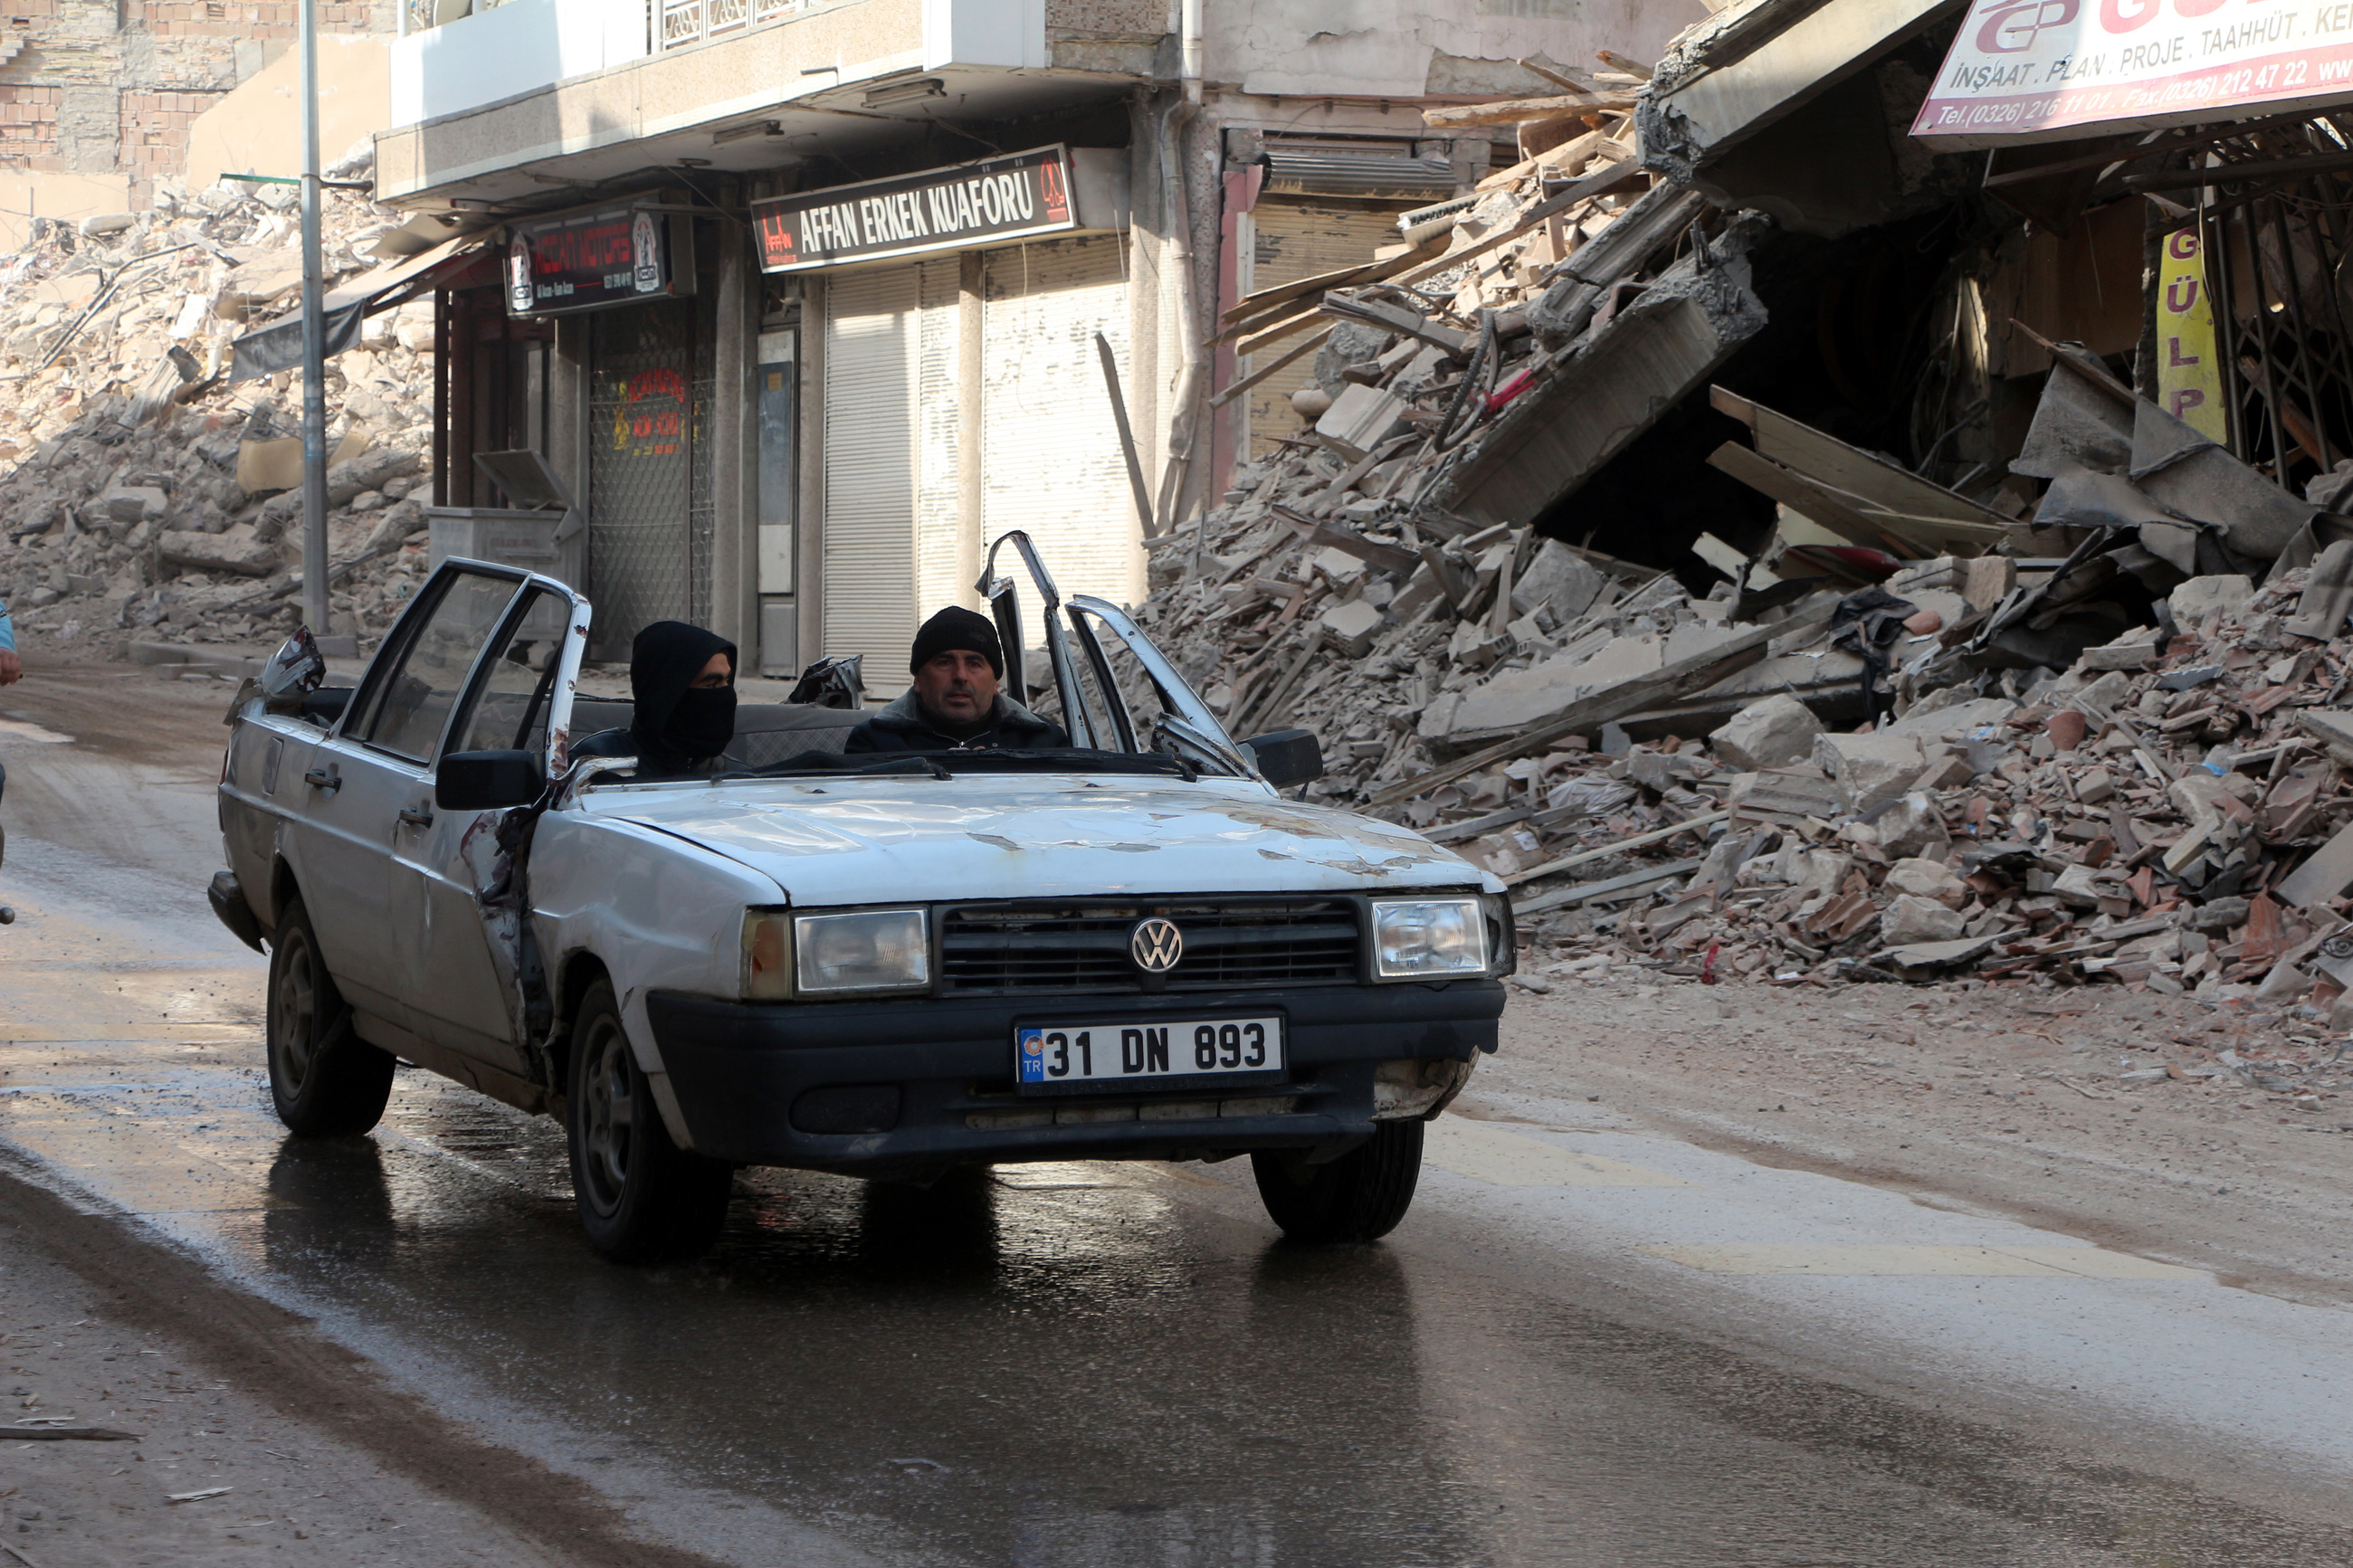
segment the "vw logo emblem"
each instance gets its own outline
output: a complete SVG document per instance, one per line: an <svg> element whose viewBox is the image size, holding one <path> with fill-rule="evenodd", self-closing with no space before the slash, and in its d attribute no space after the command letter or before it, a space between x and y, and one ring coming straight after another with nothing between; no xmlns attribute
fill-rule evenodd
<svg viewBox="0 0 2353 1568"><path fill-rule="evenodd" d="M1163 917L1151 917L1138 922L1131 931L1130 945L1132 957L1138 968L1148 973L1162 974L1173 969L1182 957L1183 934L1174 922Z"/></svg>

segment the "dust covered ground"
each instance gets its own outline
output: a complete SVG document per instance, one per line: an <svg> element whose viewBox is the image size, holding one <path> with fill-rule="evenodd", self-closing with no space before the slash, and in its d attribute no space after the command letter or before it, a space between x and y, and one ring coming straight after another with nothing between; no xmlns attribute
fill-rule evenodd
<svg viewBox="0 0 2353 1568"><path fill-rule="evenodd" d="M2249 1060L2294 1052L2327 1062L2340 1042L2281 1010L2247 1004L2207 1005L2107 984L2047 990L2030 982L1777 986L1740 981L1715 985L1614 970L1595 980L1546 973L1552 957L1538 948L1522 961L1543 994L1515 984L1499 1055L1483 1065L1460 1109L1491 1111L1514 1090L1595 1100L1597 1109L1710 1146L1906 1190L1923 1202L2016 1217L2112 1247L2213 1270L2229 1282L2295 1300L2353 1302L2353 1262L2343 1217L2353 1209L2353 1100L2336 1091L2353 1073L2353 1057L2306 1074L2295 1091L2259 1090L2235 1071L2177 1078L2165 1069L2211 1068L2223 1051Z"/></svg>

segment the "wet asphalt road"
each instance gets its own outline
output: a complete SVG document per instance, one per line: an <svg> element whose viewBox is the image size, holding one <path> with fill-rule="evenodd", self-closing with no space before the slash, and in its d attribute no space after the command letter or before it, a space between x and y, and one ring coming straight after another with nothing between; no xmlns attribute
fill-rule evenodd
<svg viewBox="0 0 2353 1568"><path fill-rule="evenodd" d="M1898 1239L1872 1191L1618 1136L1578 1142L1564 1111L1449 1131L1413 1217L1387 1246L1316 1252L1279 1243L1238 1164L1014 1167L918 1192L794 1173L746 1172L723 1244L698 1266L631 1272L599 1263L577 1239L558 1130L409 1068L371 1139L307 1146L280 1135L259 1069L260 962L212 923L200 888L216 860L208 784L166 745L49 742L0 729L11 841L0 893L25 912L0 944L0 1156L202 1255L230 1282L301 1310L445 1409L627 1501L647 1531L733 1562L1036 1565L1584 1564L1661 1568L2351 1563L2343 1313L2273 1302L2165 1271L2086 1276L1770 1279L1695 1272L1613 1239L1746 1243L1773 1212L1831 1235ZM1893 1204L1920 1219L1901 1239L2017 1250L2034 1235ZM0 700L16 717L65 726L56 710Z"/></svg>

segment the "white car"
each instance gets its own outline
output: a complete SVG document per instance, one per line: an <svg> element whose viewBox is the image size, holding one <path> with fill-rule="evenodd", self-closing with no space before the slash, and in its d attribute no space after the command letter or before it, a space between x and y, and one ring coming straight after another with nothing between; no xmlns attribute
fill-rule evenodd
<svg viewBox="0 0 2353 1568"><path fill-rule="evenodd" d="M278 1114L298 1136L355 1136L381 1117L397 1058L566 1124L579 1214L596 1247L620 1261L691 1256L716 1237L737 1165L778 1165L923 1183L957 1166L1067 1159L1217 1160L1249 1152L1269 1212L1288 1235L1318 1241L1371 1240L1398 1223L1416 1186L1423 1130L1495 1045L1514 940L1498 879L1402 827L1279 794L1321 773L1314 740L1296 731L1240 745L1118 606L1082 596L1062 605L1025 537L1010 534L1041 602L1053 688L1007 687L1071 731L1067 751L842 754L860 713L814 706L744 706L723 773L640 782L628 758L572 758L573 735L628 723L628 706L575 697L591 606L566 584L514 569L453 559L427 582L353 689L320 687L325 666L301 633L238 699L218 797L228 865L210 894L229 929L269 955L267 1055ZM983 589L1008 647L1023 647L1018 600L992 555Z"/></svg>

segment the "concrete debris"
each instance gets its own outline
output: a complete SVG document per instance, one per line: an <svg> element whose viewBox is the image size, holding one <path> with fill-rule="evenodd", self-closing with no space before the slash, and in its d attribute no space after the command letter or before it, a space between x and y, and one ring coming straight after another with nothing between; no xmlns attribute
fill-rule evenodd
<svg viewBox="0 0 2353 1568"><path fill-rule="evenodd" d="M90 657L120 657L128 642L273 642L297 623L301 597L300 383L295 374L227 386L231 342L248 323L282 314L300 293L300 233L293 217L230 182L195 193L160 181L153 211L69 225L36 221L24 250L0 259L0 582L26 644ZM337 630L379 637L425 574L427 528L418 490L427 466L434 370L430 297L369 317L357 347L329 360L331 552ZM323 240L328 283L365 270L388 214L357 192L328 192Z"/></svg>
<svg viewBox="0 0 2353 1568"><path fill-rule="evenodd" d="M1155 593L1142 616L1241 736L1301 724L1321 734L1331 773L1307 793L1383 813L1429 832L1512 887L1523 938L1586 959L1713 982L2121 984L2328 1016L2353 978L2353 726L2328 711L2353 684L2343 602L2350 549L2303 567L2209 550L2204 559L2248 569L2190 572L2133 555L2147 524L2128 517L2107 530L1975 538L1977 519L1938 514L1908 541L1915 551L1936 535L1994 553L1890 560L1878 587L1746 571L1702 598L1673 576L1504 523L1482 527L1417 501L1466 366L1444 361L1429 390L1398 397L1397 430L1355 426L1344 450L1319 431L1243 469L1224 506L1153 546ZM1845 598L1898 628L1879 676L1829 643L1833 614ZM1490 342L1489 313L1519 301L1488 293L1476 310L1433 311L1434 325ZM1850 460L1754 411L1793 464ZM1535 353L1505 365L1507 378L1560 374L1560 363ZM1868 678L1890 720L1858 731ZM2165 467L2230 460L2210 446L2160 458ZM1865 479L1883 495L1901 488L1876 458ZM1410 361L1377 342L1356 368ZM2056 536L2073 546L2065 558L2021 552Z"/></svg>

